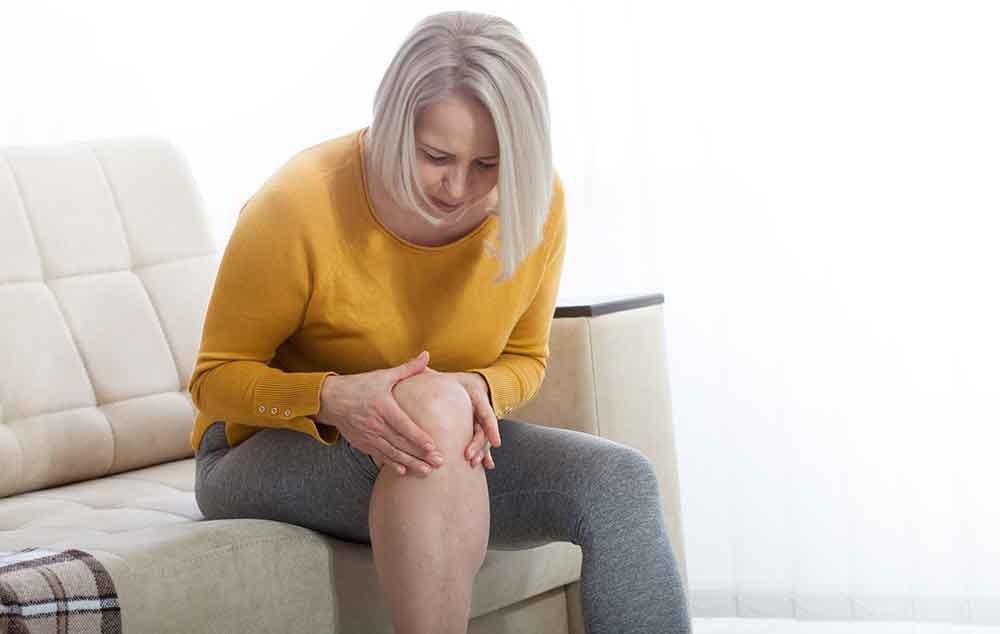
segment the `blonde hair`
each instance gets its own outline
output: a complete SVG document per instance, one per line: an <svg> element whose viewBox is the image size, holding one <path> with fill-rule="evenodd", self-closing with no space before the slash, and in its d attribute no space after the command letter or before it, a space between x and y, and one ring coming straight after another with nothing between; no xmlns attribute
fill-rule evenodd
<svg viewBox="0 0 1000 634"><path fill-rule="evenodd" d="M547 91L539 64L517 28L507 20L491 15L462 11L447 11L424 18L413 28L396 53L379 84L373 105L373 121L366 134L372 171L398 206L415 210L434 225L441 221L425 213L423 205L434 207L420 186L415 193L412 183L417 183L415 124L420 113L429 106L452 95L473 98L489 112L493 120L499 145L497 193L500 224L500 253L487 245L491 255L500 259L502 267L497 282L507 279L540 241L554 186Z"/></svg>

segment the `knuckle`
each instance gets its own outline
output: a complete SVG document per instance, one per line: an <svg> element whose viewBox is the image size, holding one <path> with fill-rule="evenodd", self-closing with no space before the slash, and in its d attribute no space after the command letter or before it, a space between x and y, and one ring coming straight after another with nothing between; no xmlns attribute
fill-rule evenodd
<svg viewBox="0 0 1000 634"><path fill-rule="evenodd" d="M385 438L376 424L372 423L367 426L364 432L365 437L369 440L370 444L381 448L381 441Z"/></svg>
<svg viewBox="0 0 1000 634"><path fill-rule="evenodd" d="M429 377L434 376L429 374L422 373L407 377L395 383L392 388L393 395L397 397L405 396L422 388L428 381Z"/></svg>

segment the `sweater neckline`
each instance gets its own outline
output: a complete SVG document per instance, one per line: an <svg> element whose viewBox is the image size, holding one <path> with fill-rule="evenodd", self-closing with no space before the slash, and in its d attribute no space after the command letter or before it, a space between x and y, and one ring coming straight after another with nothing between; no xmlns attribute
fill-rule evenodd
<svg viewBox="0 0 1000 634"><path fill-rule="evenodd" d="M360 189L367 215L377 228L403 246L415 251L424 252L436 252L445 251L459 246L469 241L482 232L487 225L496 217L492 214L487 216L480 224L468 233L451 242L440 245L421 245L405 239L394 232L375 214L373 204L368 193L368 182L361 142L361 136L368 130L367 126L357 131L354 136L354 152L360 178L354 180Z"/></svg>

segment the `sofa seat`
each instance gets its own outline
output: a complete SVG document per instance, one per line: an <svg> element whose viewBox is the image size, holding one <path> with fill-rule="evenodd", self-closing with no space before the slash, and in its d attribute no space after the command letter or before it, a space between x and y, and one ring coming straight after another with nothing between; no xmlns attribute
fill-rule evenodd
<svg viewBox="0 0 1000 634"><path fill-rule="evenodd" d="M194 499L194 458L189 458L75 483L0 498L0 550L9 551L38 546L56 550L76 548L89 552L106 567L117 589L125 632L207 631L283 631L364 632L391 631L378 593L370 547L340 540L308 528L264 519L204 520ZM576 545L557 541L536 548L514 551L490 550L473 586L472 618L484 615L579 580L582 550Z"/></svg>

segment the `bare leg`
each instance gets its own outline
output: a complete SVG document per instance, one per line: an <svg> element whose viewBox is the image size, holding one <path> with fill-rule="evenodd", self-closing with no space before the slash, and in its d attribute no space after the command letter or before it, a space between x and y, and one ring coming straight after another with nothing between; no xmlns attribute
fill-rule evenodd
<svg viewBox="0 0 1000 634"><path fill-rule="evenodd" d="M451 379L421 373L397 384L393 392L404 411L434 439L446 462L426 476L409 471L401 477L394 469L381 469L372 494L369 509L369 524L375 566L380 589L391 614L397 634L465 634L470 616L472 583L485 558L490 529L489 498L484 469L481 464L471 468L462 454L473 433L471 401L464 389Z"/></svg>

